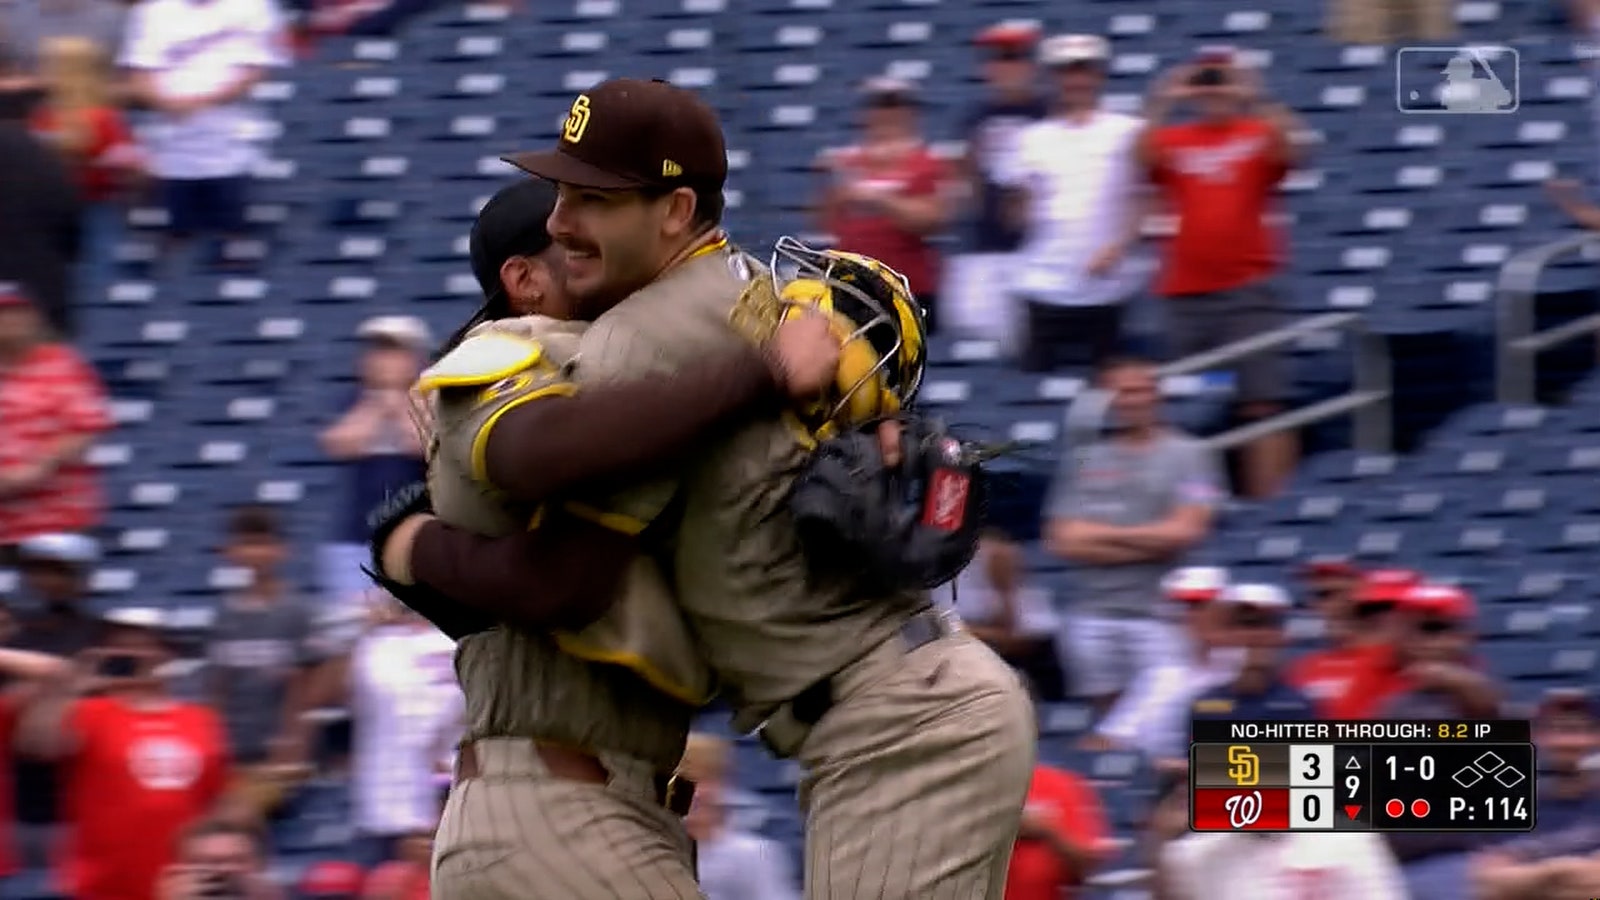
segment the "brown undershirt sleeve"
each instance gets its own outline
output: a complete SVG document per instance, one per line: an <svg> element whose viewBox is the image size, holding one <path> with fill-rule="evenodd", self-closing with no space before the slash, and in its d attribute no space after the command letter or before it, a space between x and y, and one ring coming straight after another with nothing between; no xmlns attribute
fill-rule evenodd
<svg viewBox="0 0 1600 900"><path fill-rule="evenodd" d="M614 601L637 548L637 538L552 510L538 529L493 539L435 520L419 529L410 554L413 580L501 622L534 630L557 628L579 629L603 615Z"/></svg>
<svg viewBox="0 0 1600 900"><path fill-rule="evenodd" d="M512 408L496 422L487 440L485 463L489 482L517 503L540 503L557 494L594 487L597 482L640 477L665 459L687 450L695 438L725 417L761 401L781 402L778 386L762 354L753 348L730 358L708 362L671 376L583 387L569 397L548 397Z"/></svg>

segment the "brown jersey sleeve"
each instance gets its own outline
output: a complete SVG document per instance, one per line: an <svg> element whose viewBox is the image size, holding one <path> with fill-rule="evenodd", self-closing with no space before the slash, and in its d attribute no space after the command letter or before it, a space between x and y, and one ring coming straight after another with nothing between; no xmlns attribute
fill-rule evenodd
<svg viewBox="0 0 1600 900"><path fill-rule="evenodd" d="M780 390L762 354L753 347L732 357L711 361L671 376L579 387L571 396L553 396L515 406L496 418L485 440L484 463L487 480L516 503L541 503L555 495L624 483L645 474L665 459L687 450L695 438L726 416L761 402L780 403Z"/></svg>
<svg viewBox="0 0 1600 900"><path fill-rule="evenodd" d="M497 538L486 537L435 519L418 530L411 552L412 579L470 608L508 624L536 630L555 628L580 629L604 614L615 599L636 549L637 538L552 510L538 528Z"/></svg>

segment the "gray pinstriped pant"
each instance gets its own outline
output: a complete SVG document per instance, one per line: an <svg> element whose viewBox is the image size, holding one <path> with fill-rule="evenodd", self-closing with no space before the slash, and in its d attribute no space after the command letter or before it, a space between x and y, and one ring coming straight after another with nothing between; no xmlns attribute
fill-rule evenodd
<svg viewBox="0 0 1600 900"><path fill-rule="evenodd" d="M1000 900L1035 761L1037 734L1033 707L1017 675L991 650L967 633L958 633L907 653L875 651L840 679L843 699L811 730L797 758L807 773L801 785L801 805L806 814L806 900Z"/></svg>
<svg viewBox="0 0 1600 900"><path fill-rule="evenodd" d="M654 771L646 762L600 753L612 777L609 785L588 784L551 776L533 751L532 741L523 738L481 740L474 745L479 771L477 778L457 781L451 791L435 841L431 895L434 900L700 900L688 838L679 819L655 800Z"/></svg>

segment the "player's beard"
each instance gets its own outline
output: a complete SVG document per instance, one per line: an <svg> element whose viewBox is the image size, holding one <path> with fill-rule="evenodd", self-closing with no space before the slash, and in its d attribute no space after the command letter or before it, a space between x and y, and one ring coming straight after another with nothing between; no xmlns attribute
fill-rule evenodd
<svg viewBox="0 0 1600 900"><path fill-rule="evenodd" d="M578 241L567 241L563 246L582 254L576 258L563 254L560 271L562 283L572 302L574 319L592 321L653 281L657 273L631 263L637 260L617 249L605 250L596 245ZM574 274L582 276L578 282L574 282Z"/></svg>

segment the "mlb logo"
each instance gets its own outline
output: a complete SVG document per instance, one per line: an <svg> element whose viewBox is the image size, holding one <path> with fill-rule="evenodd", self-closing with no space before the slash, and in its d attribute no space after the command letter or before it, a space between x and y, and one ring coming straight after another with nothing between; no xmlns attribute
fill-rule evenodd
<svg viewBox="0 0 1600 900"><path fill-rule="evenodd" d="M1399 49L1395 57L1396 104L1400 112L1411 114L1489 115L1513 113L1520 108L1520 56L1515 48L1495 45L1441 47L1407 47Z"/></svg>

